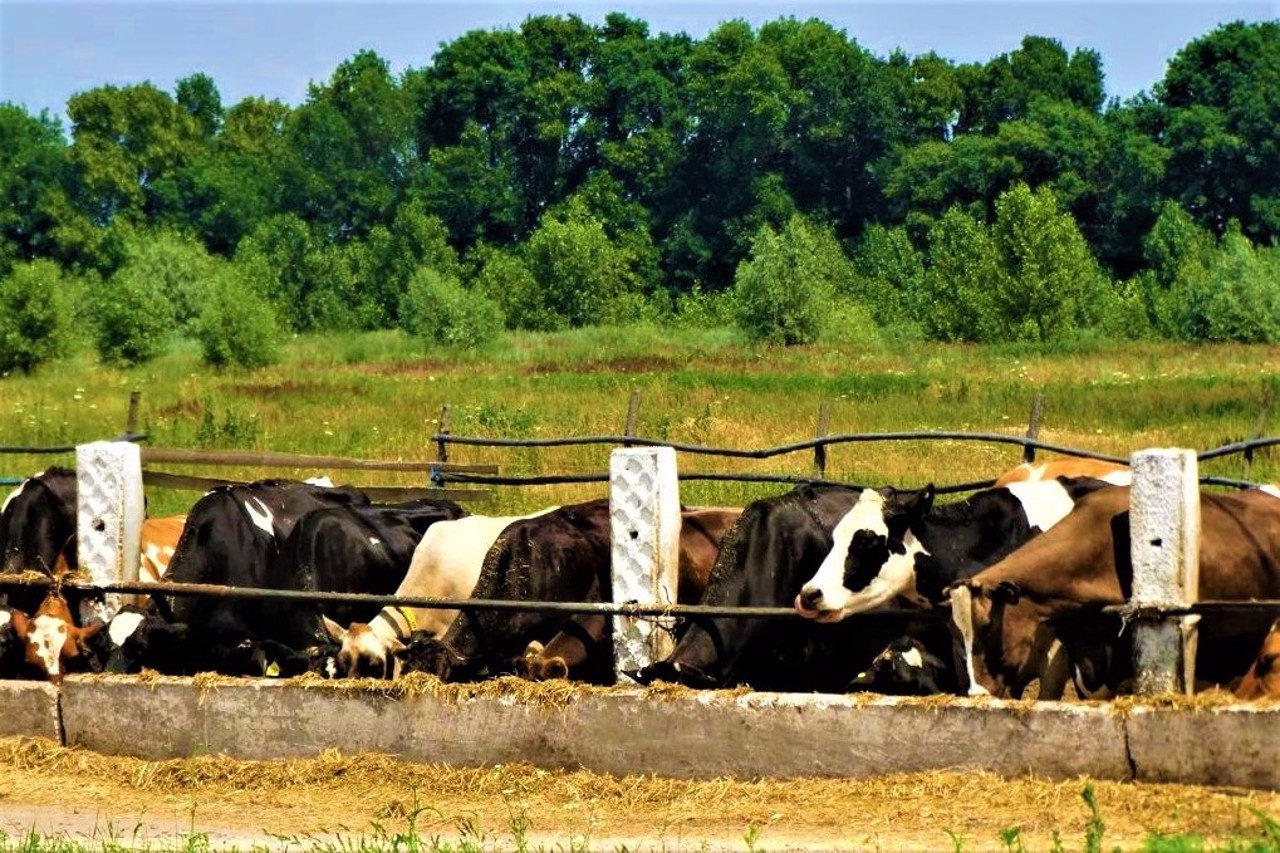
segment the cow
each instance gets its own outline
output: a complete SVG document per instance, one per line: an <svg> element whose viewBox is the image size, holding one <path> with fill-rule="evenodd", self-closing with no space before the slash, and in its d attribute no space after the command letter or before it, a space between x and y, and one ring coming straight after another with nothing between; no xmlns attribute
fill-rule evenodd
<svg viewBox="0 0 1280 853"><path fill-rule="evenodd" d="M53 576L61 555L71 569L76 567L75 537L77 506L76 473L72 468L53 467L26 479L6 498L0 510L0 543L3 547L3 559L0 563L0 573L11 574L33 571ZM45 591L37 589L12 589L4 600L9 604L29 613L42 603Z"/></svg>
<svg viewBox="0 0 1280 853"><path fill-rule="evenodd" d="M165 577L175 583L221 584L240 587L264 587L269 581L282 545L303 515L330 506L368 505L367 496L352 487L330 488L289 480L275 479L217 487L204 495L192 508ZM227 674L264 674L259 664L289 650L304 650L324 638L319 613L300 603L287 611L289 618L281 618L281 610L268 602L204 596L165 596L147 608L147 615L134 629L152 633L171 631L154 624L162 619L183 626L191 655L185 667L197 671L214 670ZM126 639L130 636L121 627L114 635Z"/></svg>
<svg viewBox="0 0 1280 853"><path fill-rule="evenodd" d="M881 621L857 625L853 622L825 625L802 619L692 617L678 624L676 647L668 657L627 675L644 685L660 680L701 688L747 685L762 690L841 692L902 629L895 623L890 633ZM706 605L730 607L761 606L790 607L805 578L811 576L831 549L833 528L856 501L861 492L846 487L802 485L784 494L751 502L724 537L702 601Z"/></svg>
<svg viewBox="0 0 1280 853"><path fill-rule="evenodd" d="M571 671L582 667L595 654L609 655L609 649L603 647L609 642L612 616L596 615L579 615L573 617L562 630L545 643L533 640L516 662L517 673L528 680L544 680L569 677ZM724 536L741 515L741 508L707 508L682 509L678 567L677 604L697 604L702 600ZM610 554L600 554L600 565L608 566Z"/></svg>
<svg viewBox="0 0 1280 853"><path fill-rule="evenodd" d="M1235 695L1239 698L1249 700L1263 698L1280 699L1280 618L1272 623L1251 666L1235 690Z"/></svg>
<svg viewBox="0 0 1280 853"><path fill-rule="evenodd" d="M849 691L865 691L894 695L916 695L920 696L957 692L958 686L953 667L929 650L925 643L913 637L903 636L895 639L873 660L868 668L854 678L848 685Z"/></svg>
<svg viewBox="0 0 1280 853"><path fill-rule="evenodd" d="M0 678L17 678L23 676L28 667L25 653L26 641L18 635L15 625L25 623L30 619L25 612L5 605L0 605Z"/></svg>
<svg viewBox="0 0 1280 853"><path fill-rule="evenodd" d="M833 547L813 576L803 584L793 603L802 616L829 623L902 600L914 606L931 607L945 600L944 590L951 584L1007 556L1034 535L1048 529L1068 514L1079 498L1108 484L1092 478L1060 478L1048 481L1028 481L980 491L957 503L935 506L934 486L912 491L864 489L833 531Z"/></svg>
<svg viewBox="0 0 1280 853"><path fill-rule="evenodd" d="M440 522L457 520L467 515L465 509L450 500L422 499L396 504L342 505L315 510L304 515L286 540L262 584L269 588L391 595L401 586L412 564L417 548L426 533ZM323 606L324 616L343 624L372 618L379 609L369 604L331 603ZM327 636L324 624L315 613L318 608L300 608L291 604L271 606L281 619L304 619L317 640Z"/></svg>
<svg viewBox="0 0 1280 853"><path fill-rule="evenodd" d="M996 478L994 486L1000 487L1019 482L1054 480L1059 477L1087 477L1104 481L1116 485L1130 485L1132 478L1131 472L1128 466L1107 461L1085 458L1066 458L1042 462L1025 462L1006 471Z"/></svg>
<svg viewBox="0 0 1280 853"><path fill-rule="evenodd" d="M139 581L152 583L159 582L166 574L186 522L187 515L171 516L145 519L141 526L140 537Z"/></svg>
<svg viewBox="0 0 1280 853"><path fill-rule="evenodd" d="M610 504L607 498L565 506L541 516L514 522L502 531L486 555L472 596L479 599L597 602L611 599L611 579L608 560L611 544ZM528 610L515 611L463 610L439 641L439 653L429 670L447 681L464 681L516 671L517 663L532 642L545 643L562 630L572 630L573 619L565 614ZM574 675L579 680L595 683L612 682L612 661L599 654L590 655ZM591 637L590 647L595 651L599 646Z"/></svg>
<svg viewBox="0 0 1280 853"><path fill-rule="evenodd" d="M1130 674L1131 658L1127 653L1128 633L1118 637L1118 617L1106 617L1110 625L1099 621L1101 607L1126 603L1132 588L1129 519L1130 487L1113 486L1082 497L1065 520L1002 560L951 587L950 595L969 692L1019 695L1035 675L1034 656L1055 637L1067 648L1080 692L1116 691ZM1280 500L1254 488L1234 494L1200 493L1201 529L1199 595L1206 600L1280 599ZM1198 627L1197 678L1225 685L1241 675L1265 631L1254 618L1238 615L1220 620L1205 614Z"/></svg>
<svg viewBox="0 0 1280 853"><path fill-rule="evenodd" d="M502 517L474 515L435 523L424 535L414 551L407 573L395 592L398 597L458 599L470 596L479 576L486 553L502 531L512 523L549 512L555 508L549 507L531 515ZM341 677L361 677L394 678L398 672L397 656L405 651L405 641L416 632L436 637L443 635L458 615L456 610L390 606L382 608L368 623L353 622L346 628L327 615L323 621L328 637L340 645L335 666Z"/></svg>
<svg viewBox="0 0 1280 853"><path fill-rule="evenodd" d="M26 662L54 684L60 684L69 667L79 663L86 642L103 629L105 623L95 622L83 628L75 624L67 601L57 588L48 593L32 617L28 619L19 610L11 614L14 634L24 646Z"/></svg>

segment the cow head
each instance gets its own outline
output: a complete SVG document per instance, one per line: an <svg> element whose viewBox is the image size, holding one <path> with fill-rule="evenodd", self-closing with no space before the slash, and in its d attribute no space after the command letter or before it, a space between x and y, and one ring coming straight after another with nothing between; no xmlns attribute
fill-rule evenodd
<svg viewBox="0 0 1280 853"><path fill-rule="evenodd" d="M1280 699L1280 618L1272 624L1253 664L1236 689L1236 696L1244 699L1271 698Z"/></svg>
<svg viewBox="0 0 1280 853"><path fill-rule="evenodd" d="M323 622L327 635L340 646L335 657L336 676L346 678L369 678L394 679L398 673L397 657L406 651L406 646L397 638L378 631L369 623L354 623L346 629L325 615Z"/></svg>
<svg viewBox="0 0 1280 853"><path fill-rule="evenodd" d="M644 686L649 686L659 681L677 684L697 689L715 689L723 686L721 680L706 673L697 667L687 663L668 659L650 664L637 671L624 671L624 675Z"/></svg>
<svg viewBox="0 0 1280 853"><path fill-rule="evenodd" d="M112 617L94 644L103 671L115 673L136 673L146 668L168 674L185 674L190 666L186 641L188 630L186 625L169 623L158 615L134 605L126 605Z"/></svg>
<svg viewBox="0 0 1280 853"><path fill-rule="evenodd" d="M934 487L930 485L918 491L909 492L864 490L855 504L836 525L833 534L833 547L811 580L804 584L794 603L797 610L803 616L825 622L839 621L847 616L880 607L913 590L915 559L924 549L911 530L932 508L935 495Z"/></svg>
<svg viewBox="0 0 1280 853"><path fill-rule="evenodd" d="M852 680L848 687L849 692L868 691L889 695L931 695L943 692L948 670L944 662L929 652L922 643L910 637L903 637L896 640L874 658L870 666Z"/></svg>
<svg viewBox="0 0 1280 853"><path fill-rule="evenodd" d="M516 675L528 681L540 681L569 678L569 663L561 656L547 653L544 644L538 641L532 641L521 656L515 660Z"/></svg>
<svg viewBox="0 0 1280 853"><path fill-rule="evenodd" d="M60 684L65 674L68 660L80 657L82 648L87 641L102 630L104 623L98 622L85 627L75 625L68 604L59 591L48 595L30 620L19 612L14 611L12 625L14 633L25 645L25 658L27 663L39 670L53 683Z"/></svg>

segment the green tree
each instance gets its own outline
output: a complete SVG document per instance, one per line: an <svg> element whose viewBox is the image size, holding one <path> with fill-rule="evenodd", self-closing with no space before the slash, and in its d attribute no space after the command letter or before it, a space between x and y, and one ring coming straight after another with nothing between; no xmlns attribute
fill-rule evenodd
<svg viewBox="0 0 1280 853"><path fill-rule="evenodd" d="M812 343L821 336L838 293L849 288L854 275L852 266L832 234L797 215L792 218L780 233L764 226L758 232L749 257L739 265L731 295L737 309L738 324L752 340L775 344L790 345Z"/></svg>
<svg viewBox="0 0 1280 853"><path fill-rule="evenodd" d="M252 266L259 262L221 263L203 294L193 328L194 336L201 346L203 361L217 367L234 366L254 368L276 363L279 359L281 335L275 310L256 283L265 276L265 271Z"/></svg>
<svg viewBox="0 0 1280 853"><path fill-rule="evenodd" d="M1101 317L1101 306L1106 302L1108 284L1071 215L1062 211L1052 191L1043 188L1035 191L1020 183L998 198L992 236L1004 272L991 283L994 306L1004 338L1048 341L1061 338L1074 330L1094 326Z"/></svg>
<svg viewBox="0 0 1280 853"><path fill-rule="evenodd" d="M501 309L497 302L481 292L464 288L458 280L428 267L422 267L412 276L400 308L401 323L406 332L429 342L465 349L474 349L493 340L502 330L504 321Z"/></svg>
<svg viewBox="0 0 1280 853"><path fill-rule="evenodd" d="M216 265L199 241L174 232L160 231L133 233L126 242L126 264L132 276L150 280L160 292L166 294L171 306L168 315L173 318L180 333L190 331L190 326L204 300L204 292L215 275Z"/></svg>
<svg viewBox="0 0 1280 853"><path fill-rule="evenodd" d="M79 177L79 205L97 225L106 225L119 216L139 226L158 214L180 207L174 180L180 169L200 150L200 132L196 120L170 96L149 83L122 87L104 86L71 96L67 106L73 141L68 156Z"/></svg>
<svg viewBox="0 0 1280 853"><path fill-rule="evenodd" d="M911 303L911 311L924 325L930 337L938 340L983 342L999 339L1007 328L1000 320L996 284L1005 278L999 250L988 227L959 208L951 208L928 230L929 266Z"/></svg>
<svg viewBox="0 0 1280 853"><path fill-rule="evenodd" d="M1169 61L1165 77L1156 88L1156 97L1164 109L1159 139L1173 152L1167 170L1166 191L1200 223L1221 236L1232 219L1239 221L1242 233L1252 240L1267 243L1280 234L1280 21L1271 20L1253 23L1236 22L1224 25L1185 46Z"/></svg>
<svg viewBox="0 0 1280 853"><path fill-rule="evenodd" d="M924 256L914 246L905 228L900 226L891 228L876 224L868 228L852 259L855 273L850 282L849 296L869 310L876 322L883 326L892 326L920 322L920 316L913 311L925 274Z"/></svg>
<svg viewBox="0 0 1280 853"><path fill-rule="evenodd" d="M97 352L104 363L119 366L131 366L144 363L167 352L175 327L172 304L162 282L154 278L139 264L127 263L92 293L91 309Z"/></svg>
<svg viewBox="0 0 1280 853"><path fill-rule="evenodd" d="M57 239L57 231L61 222L71 214L63 188L68 176L66 145L59 122L46 114L33 116L20 106L0 103L0 275L14 262L30 260L40 257L57 257L61 254Z"/></svg>
<svg viewBox="0 0 1280 853"><path fill-rule="evenodd" d="M57 264L47 259L17 263L7 275L0 279L0 372L20 371L29 373L42 363L66 355L71 341L71 326L74 321L69 286Z"/></svg>
<svg viewBox="0 0 1280 853"><path fill-rule="evenodd" d="M548 214L524 247L524 260L537 286L536 297L532 293L528 301L530 315L555 319L556 325L575 327L604 322L626 315L621 309L626 297L640 294L640 281L633 268L634 258L627 250L610 240L602 222L588 212L583 204L573 204L560 214Z"/></svg>

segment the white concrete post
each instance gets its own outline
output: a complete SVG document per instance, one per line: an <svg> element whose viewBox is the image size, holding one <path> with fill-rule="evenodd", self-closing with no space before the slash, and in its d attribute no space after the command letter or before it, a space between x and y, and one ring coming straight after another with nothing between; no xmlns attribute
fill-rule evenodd
<svg viewBox="0 0 1280 853"><path fill-rule="evenodd" d="M610 462L610 488L612 597L615 603L629 602L675 604L678 586L679 540L682 522L675 452L671 447L613 449ZM613 633L616 672L639 669L666 656L673 648L669 630L674 618L641 618L614 616Z"/></svg>
<svg viewBox="0 0 1280 853"><path fill-rule="evenodd" d="M1182 449L1152 449L1136 452L1131 459L1133 474L1130 510L1131 550L1133 573L1132 607L1139 609L1147 607L1181 607L1198 600L1200 525L1200 498L1196 452ZM1197 616L1138 619L1133 622L1136 692L1146 695L1193 690Z"/></svg>
<svg viewBox="0 0 1280 853"><path fill-rule="evenodd" d="M138 580L141 527L145 513L139 446L128 442L95 442L77 447L76 458L78 500L77 541L79 568L88 574L93 582L99 584ZM120 608L121 595L109 594L103 604L86 603L87 613L82 611L81 618L108 618Z"/></svg>

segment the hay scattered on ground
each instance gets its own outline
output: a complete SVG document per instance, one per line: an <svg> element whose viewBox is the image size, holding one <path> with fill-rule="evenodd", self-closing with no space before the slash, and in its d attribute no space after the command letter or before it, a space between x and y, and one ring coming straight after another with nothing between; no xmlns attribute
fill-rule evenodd
<svg viewBox="0 0 1280 853"><path fill-rule="evenodd" d="M640 775L618 777L581 770L550 770L517 763L472 770L401 762L383 755L346 756L331 750L316 758L254 762L213 755L162 761L105 756L39 739L0 738L0 800L9 803L113 804L119 812L191 809L260 831L308 833L345 828L367 831L374 821L405 818L423 808L422 826L451 829L465 818L498 833L507 830L514 809L528 816L533 831L560 831L576 823L597 833L654 837L679 830L685 838L741 832L752 824L799 836L851 838L850 832L887 837L905 833L946 843L945 828L993 844L1004 827L1021 826L1026 836L1046 838L1055 829L1068 839L1081 837L1090 817L1080 792L1092 783L1110 838L1140 839L1149 831L1199 833L1212 838L1257 834L1259 824L1250 809L1280 815L1280 793L1174 785L1145 785L1078 779L1062 782L1031 779L1005 780L986 772L939 772L896 774L864 780L820 778L692 781Z"/></svg>

